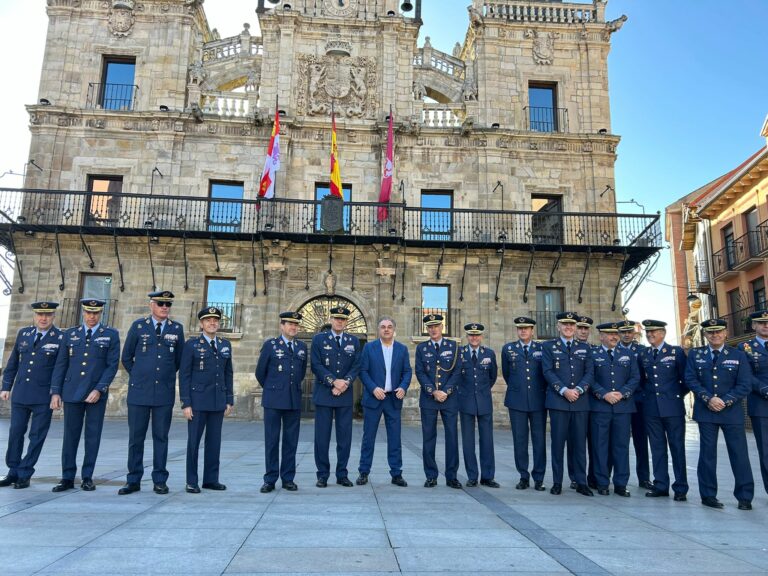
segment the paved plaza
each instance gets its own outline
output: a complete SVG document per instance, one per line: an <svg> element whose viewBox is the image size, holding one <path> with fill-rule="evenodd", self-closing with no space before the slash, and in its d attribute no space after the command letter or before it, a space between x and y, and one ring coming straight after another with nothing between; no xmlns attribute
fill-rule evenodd
<svg viewBox="0 0 768 576"><path fill-rule="evenodd" d="M4 576L71 574L358 574L570 574L768 574L768 500L759 477L754 441L749 437L753 468L757 482L753 512L738 511L732 493L733 483L722 438L719 458L720 498L727 506L719 511L700 505L696 482L697 438L695 424L688 429L689 502L645 498L632 477L632 497L604 496L584 497L566 488L560 497L532 490L517 491L510 431L496 429L497 478L502 489L472 488L454 491L441 482L436 489L423 488L420 427L404 428L404 476L410 485L403 489L390 484L382 424L369 486L344 488L331 482L326 490L315 487L311 421L303 421L298 457L297 492L259 493L263 471L263 431L261 422L225 422L221 479L228 487L227 492L184 493L186 423L173 422L169 457L170 495L154 495L148 469L140 493L127 496L116 495L124 480L127 449L127 422L115 420L106 422L96 473L96 492L50 492L60 473L61 420L54 422L30 489L0 488L0 571ZM350 476L354 480L363 426L356 422ZM6 449L8 420L0 420L0 445ZM152 462L149 442L145 462Z"/></svg>

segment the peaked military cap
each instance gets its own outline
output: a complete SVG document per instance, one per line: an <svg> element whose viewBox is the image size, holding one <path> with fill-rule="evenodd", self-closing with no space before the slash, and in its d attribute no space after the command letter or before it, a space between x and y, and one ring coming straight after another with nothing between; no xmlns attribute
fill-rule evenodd
<svg viewBox="0 0 768 576"><path fill-rule="evenodd" d="M636 324L634 321L629 320L625 320L619 324L618 331L621 332L634 332Z"/></svg>
<svg viewBox="0 0 768 576"><path fill-rule="evenodd" d="M536 325L536 321L529 317L521 316L514 319L514 323L518 328L525 327L533 327Z"/></svg>
<svg viewBox="0 0 768 576"><path fill-rule="evenodd" d="M290 311L282 312L279 316L281 322L288 322L297 324L301 321L303 317L301 313Z"/></svg>
<svg viewBox="0 0 768 576"><path fill-rule="evenodd" d="M556 315L557 321L563 323L577 323L577 314L570 312L561 312Z"/></svg>
<svg viewBox="0 0 768 576"><path fill-rule="evenodd" d="M221 319L223 315L222 309L215 307L204 307L199 311L197 316L199 320L207 318L214 318Z"/></svg>
<svg viewBox="0 0 768 576"><path fill-rule="evenodd" d="M81 299L80 302L83 310L87 312L102 312L105 305L105 300L93 299Z"/></svg>
<svg viewBox="0 0 768 576"><path fill-rule="evenodd" d="M477 323L469 323L464 326L465 332L469 335L480 335L484 333L485 328L483 324Z"/></svg>
<svg viewBox="0 0 768 576"><path fill-rule="evenodd" d="M349 309L345 307L341 306L337 306L330 309L330 318L348 319L351 313Z"/></svg>
<svg viewBox="0 0 768 576"><path fill-rule="evenodd" d="M152 292L148 294L149 298L158 302L172 302L175 296L171 291L160 290L158 291Z"/></svg>
<svg viewBox="0 0 768 576"><path fill-rule="evenodd" d="M444 319L442 315L438 314L429 314L424 316L423 323L427 326L437 325L442 323Z"/></svg>
<svg viewBox="0 0 768 576"><path fill-rule="evenodd" d="M750 314L750 319L754 322L768 322L768 310L761 310Z"/></svg>
<svg viewBox="0 0 768 576"><path fill-rule="evenodd" d="M727 322L723 319L718 318L716 319L709 319L705 321L701 324L702 328L706 332L714 332L727 329Z"/></svg>
<svg viewBox="0 0 768 576"><path fill-rule="evenodd" d="M607 323L603 323L596 326L597 330L601 332L608 333L618 333L621 322L609 322Z"/></svg>
<svg viewBox="0 0 768 576"><path fill-rule="evenodd" d="M663 321L650 319L642 320L642 325L646 331L650 331L660 329L666 329L667 323Z"/></svg>
<svg viewBox="0 0 768 576"><path fill-rule="evenodd" d="M54 313L59 305L59 303L50 301L39 301L31 304L31 307L34 312L39 313L46 314L46 313L50 314Z"/></svg>
<svg viewBox="0 0 768 576"><path fill-rule="evenodd" d="M594 323L593 319L587 316L579 316L576 323L577 327L591 327Z"/></svg>

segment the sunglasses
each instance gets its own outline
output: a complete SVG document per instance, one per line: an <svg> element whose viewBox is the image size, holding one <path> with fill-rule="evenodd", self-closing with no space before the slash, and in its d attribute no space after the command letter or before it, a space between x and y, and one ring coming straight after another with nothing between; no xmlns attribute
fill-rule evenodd
<svg viewBox="0 0 768 576"><path fill-rule="evenodd" d="M154 304L161 307L166 307L170 308L172 306L172 302L158 301L153 301Z"/></svg>

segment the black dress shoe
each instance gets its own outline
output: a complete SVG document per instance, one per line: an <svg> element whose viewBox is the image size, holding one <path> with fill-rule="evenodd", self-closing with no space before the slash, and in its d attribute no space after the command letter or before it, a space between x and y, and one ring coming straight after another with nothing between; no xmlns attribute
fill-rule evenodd
<svg viewBox="0 0 768 576"><path fill-rule="evenodd" d="M597 491L598 495L605 496L609 496L610 494L610 490L607 488L598 488Z"/></svg>
<svg viewBox="0 0 768 576"><path fill-rule="evenodd" d="M544 491L545 489L545 487L543 485L543 481L535 481L534 485L534 489L537 491Z"/></svg>
<svg viewBox="0 0 768 576"><path fill-rule="evenodd" d="M267 493L272 492L275 488L275 484L271 483L265 483L261 486L260 491L262 493Z"/></svg>
<svg viewBox="0 0 768 576"><path fill-rule="evenodd" d="M447 480L446 483L447 486L454 489L459 489L463 488L461 482L456 479L451 479L453 480Z"/></svg>
<svg viewBox="0 0 768 576"><path fill-rule="evenodd" d="M69 490L74 488L74 482L71 480L66 480L62 479L58 484L53 487L52 492L61 492Z"/></svg>
<svg viewBox="0 0 768 576"><path fill-rule="evenodd" d="M570 484L570 489L571 489L575 490L577 487L577 483L575 481L571 481Z"/></svg>
<svg viewBox="0 0 768 576"><path fill-rule="evenodd" d="M427 478L424 484L424 487L431 488L436 487L437 485L437 480L434 478Z"/></svg>
<svg viewBox="0 0 768 576"><path fill-rule="evenodd" d="M476 487L478 484L477 480L468 480L465 484L466 487Z"/></svg>
<svg viewBox="0 0 768 576"><path fill-rule="evenodd" d="M706 497L702 499L702 505L709 507L719 509L723 508L725 506L715 497Z"/></svg>
<svg viewBox="0 0 768 576"><path fill-rule="evenodd" d="M553 484L552 488L550 490L550 494L555 495L560 495L562 491L562 486L563 485L555 483L557 484Z"/></svg>
<svg viewBox="0 0 768 576"><path fill-rule="evenodd" d="M625 488L627 487L614 487L614 494L619 496L626 497L630 497L631 493Z"/></svg>
<svg viewBox="0 0 768 576"><path fill-rule="evenodd" d="M529 488L530 484L528 479L520 479L518 483L516 484L515 488L518 490L524 490L528 488Z"/></svg>
<svg viewBox="0 0 768 576"><path fill-rule="evenodd" d="M187 484L184 490L188 493L197 494L201 493L201 490L197 485Z"/></svg>
<svg viewBox="0 0 768 576"><path fill-rule="evenodd" d="M91 478L83 478L80 487L83 491L93 491L95 490L95 486Z"/></svg>
<svg viewBox="0 0 768 576"><path fill-rule="evenodd" d="M675 494L674 497L674 501L679 502L683 502L687 501L687 497L686 494Z"/></svg>
<svg viewBox="0 0 768 576"><path fill-rule="evenodd" d="M402 487L407 487L407 482L403 479L402 475L397 475L399 476L392 477L391 482L393 484Z"/></svg>
<svg viewBox="0 0 768 576"><path fill-rule="evenodd" d="M738 509L741 510L752 510L752 505L750 501L739 501L738 504Z"/></svg>
<svg viewBox="0 0 768 576"><path fill-rule="evenodd" d="M589 488L594 490L598 488L596 482L590 481L588 481L588 484L587 484Z"/></svg>
<svg viewBox="0 0 768 576"><path fill-rule="evenodd" d="M26 478L28 479L20 479L16 481L13 485L14 489L25 489L30 487L30 479Z"/></svg>
<svg viewBox="0 0 768 576"><path fill-rule="evenodd" d="M207 483L203 483L201 488L218 491L222 491L226 490L226 485L223 484L218 482L211 482Z"/></svg>
<svg viewBox="0 0 768 576"><path fill-rule="evenodd" d="M342 477L344 478L337 479L337 484L342 486L345 487L353 487L354 485L349 479L348 477Z"/></svg>
<svg viewBox="0 0 768 576"><path fill-rule="evenodd" d="M318 478L318 480L316 482L316 487L321 488L326 488L327 486L327 479L323 478Z"/></svg>
<svg viewBox="0 0 768 576"><path fill-rule="evenodd" d="M651 498L668 497L670 492L666 491L660 491L655 489L651 489L651 490L645 493L645 496Z"/></svg>
<svg viewBox="0 0 768 576"><path fill-rule="evenodd" d="M287 481L282 483L282 487L286 490L291 491L297 491L298 487L296 483L292 481Z"/></svg>
<svg viewBox="0 0 768 576"><path fill-rule="evenodd" d="M125 483L118 491L118 495L125 495L140 491L141 488L139 483Z"/></svg>
<svg viewBox="0 0 768 576"><path fill-rule="evenodd" d="M18 477L14 476L7 475L0 478L0 487L5 487L10 486L18 482Z"/></svg>
<svg viewBox="0 0 768 576"><path fill-rule="evenodd" d="M360 473L355 483L360 486L365 485L368 483L368 474L366 473Z"/></svg>
<svg viewBox="0 0 768 576"><path fill-rule="evenodd" d="M153 489L155 493L160 495L164 495L169 493L169 489L166 483L155 483Z"/></svg>
<svg viewBox="0 0 768 576"><path fill-rule="evenodd" d="M654 489L654 483L648 480L644 480L644 481L639 482L639 486L646 489L650 490Z"/></svg>
<svg viewBox="0 0 768 576"><path fill-rule="evenodd" d="M588 496L594 496L594 495L591 489L586 485L577 485L576 492L583 495Z"/></svg>
<svg viewBox="0 0 768 576"><path fill-rule="evenodd" d="M500 484L493 479L482 480L481 478L480 483L482 485L491 488L500 488Z"/></svg>

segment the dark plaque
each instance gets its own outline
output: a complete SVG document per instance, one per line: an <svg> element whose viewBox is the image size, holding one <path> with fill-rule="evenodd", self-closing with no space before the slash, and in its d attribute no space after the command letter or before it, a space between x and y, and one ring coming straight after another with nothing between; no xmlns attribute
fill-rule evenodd
<svg viewBox="0 0 768 576"><path fill-rule="evenodd" d="M344 203L343 199L333 195L326 195L321 201L321 227L324 232L331 233L336 233L343 230L343 213Z"/></svg>

